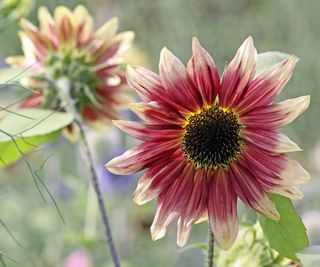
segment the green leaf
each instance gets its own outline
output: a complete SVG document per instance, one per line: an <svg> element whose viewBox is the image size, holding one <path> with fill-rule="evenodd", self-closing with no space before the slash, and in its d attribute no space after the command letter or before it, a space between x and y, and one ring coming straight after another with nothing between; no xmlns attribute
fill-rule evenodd
<svg viewBox="0 0 320 267"><path fill-rule="evenodd" d="M317 246L312 246L298 253L297 254L300 260L303 267L309 267L320 266L320 247L319 245Z"/></svg>
<svg viewBox="0 0 320 267"><path fill-rule="evenodd" d="M28 153L41 144L46 143L55 139L60 135L61 129L73 122L73 116L67 113L57 112L49 110L33 109L20 109L22 110L17 110L15 114L11 113L7 114L0 122L0 169L18 160L21 156L21 154L12 140L13 137L23 153Z"/></svg>
<svg viewBox="0 0 320 267"><path fill-rule="evenodd" d="M256 71L255 77L256 77L263 73L265 70L273 65L278 63L289 57L290 55L288 54L276 51L271 51L267 52L258 54L257 60Z"/></svg>
<svg viewBox="0 0 320 267"><path fill-rule="evenodd" d="M0 83L1 87L7 86L6 85L17 81L22 78L31 76L35 74L35 73L29 70L25 70L9 68L4 68L0 69Z"/></svg>
<svg viewBox="0 0 320 267"><path fill-rule="evenodd" d="M269 196L275 203L280 215L280 220L281 221L277 222L262 215L258 216L260 224L262 228L265 235L269 242L271 247L277 251L280 255L291 259L298 260L296 253L300 251L309 246L308 238L306 233L306 229L300 217L297 213L290 199L276 194L270 194Z"/></svg>

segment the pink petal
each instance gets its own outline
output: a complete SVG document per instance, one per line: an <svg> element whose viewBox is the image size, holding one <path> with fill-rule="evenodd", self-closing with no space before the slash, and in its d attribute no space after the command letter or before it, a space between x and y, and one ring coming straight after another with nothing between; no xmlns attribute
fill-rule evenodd
<svg viewBox="0 0 320 267"><path fill-rule="evenodd" d="M173 100L168 96L166 91L162 85L160 78L158 75L142 67L133 67L128 64L126 75L128 83L137 93L141 99L145 102L157 101L160 105L165 105L172 109L182 113L189 114L189 109L185 108L183 103L179 103Z"/></svg>
<svg viewBox="0 0 320 267"><path fill-rule="evenodd" d="M167 188L171 183L175 181L177 177L181 174L187 162L183 161L179 160L171 160L168 164L168 159L162 160L164 161L159 161L155 164L151 166L147 169L145 173L140 179L137 187L134 193L134 202L139 205L141 205L151 200L163 190Z"/></svg>
<svg viewBox="0 0 320 267"><path fill-rule="evenodd" d="M201 94L203 101L204 105L212 105L214 102L218 92L220 84L220 77L214 62L212 58L208 52L202 47L198 39L195 36L192 41L193 56L191 58L188 63L187 68L189 74L194 83L197 87Z"/></svg>
<svg viewBox="0 0 320 267"><path fill-rule="evenodd" d="M50 43L48 39L40 32L39 32L37 27L32 24L32 23L25 19L21 19L21 26L24 30L22 36L28 36L28 37L32 42L33 46L35 47L34 52L36 54L42 56L40 57L45 57L47 54L50 47Z"/></svg>
<svg viewBox="0 0 320 267"><path fill-rule="evenodd" d="M93 25L93 20L87 9L82 5L78 5L73 11L76 22L76 31L77 47L83 47L89 42L91 37L92 37Z"/></svg>
<svg viewBox="0 0 320 267"><path fill-rule="evenodd" d="M253 78L255 73L255 68L257 56L257 52L254 45L252 37L251 36L246 39L237 52L233 60L229 63L224 72L220 89L219 94L220 105L227 108L232 106L236 106L237 104L242 98L245 92L245 90Z"/></svg>
<svg viewBox="0 0 320 267"><path fill-rule="evenodd" d="M181 116L180 113L175 113L161 105L160 106L158 102L152 101L154 102L144 103L145 102L137 103L131 103L130 105L130 109L138 116L142 119L152 124L167 125L175 125L173 124L183 125L185 121L184 117Z"/></svg>
<svg viewBox="0 0 320 267"><path fill-rule="evenodd" d="M153 222L151 228L152 239L156 240L163 237L169 224L174 220L178 219L183 210L187 207L193 187L194 183L194 167L186 165L182 173L176 179L167 189L161 192L158 198L158 206L156 214Z"/></svg>
<svg viewBox="0 0 320 267"><path fill-rule="evenodd" d="M42 34L46 35L50 40L54 48L57 49L59 45L59 42L57 29L55 20L53 18L47 8L42 6L42 7L39 8L38 14L38 18L40 25L39 27Z"/></svg>
<svg viewBox="0 0 320 267"><path fill-rule="evenodd" d="M260 149L264 150L267 152L272 154L277 153L284 153L288 152L301 151L302 149L285 135L275 130L260 129L252 128L244 128L241 132L242 138L247 142L255 146Z"/></svg>
<svg viewBox="0 0 320 267"><path fill-rule="evenodd" d="M161 52L159 66L161 82L165 89L166 89L167 95L171 100L175 101L183 106L187 107L191 111L195 111L200 109L202 105L202 100L201 96L199 92L195 87L185 67L178 58L171 53L167 48L163 48Z"/></svg>
<svg viewBox="0 0 320 267"><path fill-rule="evenodd" d="M302 199L303 197L303 196L302 192L298 190L295 186L283 185L279 186L276 186L272 188L271 188L269 192L274 193L287 197L291 199Z"/></svg>
<svg viewBox="0 0 320 267"><path fill-rule="evenodd" d="M310 101L310 96L303 96L283 101L279 103L270 105L265 107L256 108L247 113L247 114L240 117L241 123L247 127L265 129L276 129L284 126L290 123L308 108Z"/></svg>
<svg viewBox="0 0 320 267"><path fill-rule="evenodd" d="M256 107L265 106L269 104L279 95L283 88L287 83L290 79L293 72L293 70L298 59L293 56L291 56L283 61L269 68L262 74L255 79L250 85L243 99L237 108L237 110L240 115L244 114L252 109Z"/></svg>
<svg viewBox="0 0 320 267"><path fill-rule="evenodd" d="M159 160L164 157L168 158L172 155L179 145L179 143L175 140L165 142L145 142L130 149L124 153L124 154L113 159L106 164L106 166L112 173L125 175L134 173L141 170L145 168L150 164Z"/></svg>
<svg viewBox="0 0 320 267"><path fill-rule="evenodd" d="M290 186L306 182L306 181L310 180L310 176L306 170L296 161L284 154L270 154L264 153L259 150L249 146L248 146L243 150L242 157L240 160L242 165L248 167L254 175L264 188L264 192L265 191L269 192L273 187L284 186Z"/></svg>
<svg viewBox="0 0 320 267"><path fill-rule="evenodd" d="M274 220L279 220L280 216L278 212L274 203L267 196L266 192L261 184L251 172L245 167L241 165L233 164L231 167L231 174L229 174L233 176L233 185L236 193L245 204L251 207L257 211L270 218Z"/></svg>
<svg viewBox="0 0 320 267"><path fill-rule="evenodd" d="M188 202L188 205L185 210L183 210L178 222L178 231L177 242L180 247L184 246L187 241L192 228L192 225L198 221L207 210L208 195L208 184L206 171L200 170L196 170L194 180L194 184L192 193Z"/></svg>
<svg viewBox="0 0 320 267"><path fill-rule="evenodd" d="M102 45L95 53L98 58L97 64L101 64L108 60L108 59L121 55L125 52L130 48L134 38L134 32L129 31L120 33L114 37L111 43L110 44L110 40L109 40L102 44Z"/></svg>
<svg viewBox="0 0 320 267"><path fill-rule="evenodd" d="M231 178L228 173L224 170L218 170L215 176L212 177L212 182L209 189L208 210L209 219L212 231L219 244L222 248L226 250L230 248L233 244L236 238L238 233L238 229L239 225L237 213L237 197L233 189Z"/></svg>
<svg viewBox="0 0 320 267"><path fill-rule="evenodd" d="M115 125L119 128L133 137L140 140L147 141L162 141L175 139L182 138L184 130L180 127L173 127L171 124L171 127L167 126L167 127L156 125L145 125L138 122L130 121L126 121L116 120L118 121L113 121L114 125Z"/></svg>
<svg viewBox="0 0 320 267"><path fill-rule="evenodd" d="M75 31L76 23L74 15L67 7L63 6L58 6L55 10L54 14L54 18L56 22L60 41L64 43L68 43L70 45L74 45L76 44L75 39Z"/></svg>

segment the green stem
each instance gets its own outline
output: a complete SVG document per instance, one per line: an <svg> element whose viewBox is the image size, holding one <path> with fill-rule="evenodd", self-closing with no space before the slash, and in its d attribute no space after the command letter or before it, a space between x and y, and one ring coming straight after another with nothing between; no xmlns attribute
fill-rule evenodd
<svg viewBox="0 0 320 267"><path fill-rule="evenodd" d="M80 120L76 118L75 122L79 128L80 134L81 139L83 144L84 153L87 158L91 175L91 178L95 192L97 197L99 208L101 215L104 227L105 233L105 237L109 246L110 253L115 267L120 267L120 263L112 236L111 229L107 212L106 207L104 203L102 192L99 184L97 175L94 166L93 160L89 146L81 120Z"/></svg>
<svg viewBox="0 0 320 267"><path fill-rule="evenodd" d="M105 233L105 238L107 242L112 260L115 267L120 267L120 263L119 259L113 239L107 211L103 198L102 191L100 187L97 174L95 170L94 165L93 159L87 138L85 133L84 126L81 116L77 111L74 101L70 95L70 91L72 88L71 82L67 77L60 79L55 83L58 90L59 90L61 102L65 107L74 117L74 123L78 126L80 135L81 142L83 146L84 155L89 166L91 177L91 181L96 195Z"/></svg>
<svg viewBox="0 0 320 267"><path fill-rule="evenodd" d="M208 234L208 245L207 258L207 262L206 266L209 267L214 267L214 235L211 229L210 225L209 223Z"/></svg>

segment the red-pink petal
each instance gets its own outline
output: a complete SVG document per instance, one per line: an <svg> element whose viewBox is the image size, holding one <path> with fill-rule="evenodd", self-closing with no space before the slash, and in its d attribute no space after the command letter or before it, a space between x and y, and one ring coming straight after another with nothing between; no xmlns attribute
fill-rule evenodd
<svg viewBox="0 0 320 267"><path fill-rule="evenodd" d="M147 103L143 102L137 103L131 103L130 105L130 109L138 116L142 119L152 124L167 125L173 125L177 124L179 125L183 125L185 121L184 117L182 117L180 113L176 113L171 110L166 108L155 101Z"/></svg>
<svg viewBox="0 0 320 267"><path fill-rule="evenodd" d="M275 205L268 197L265 190L261 184L253 174L244 166L240 165L236 163L231 165L231 170L230 174L233 178L233 186L238 197L247 205L259 212L270 218L275 220L279 220L280 216L277 210Z"/></svg>
<svg viewBox="0 0 320 267"><path fill-rule="evenodd" d="M164 142L145 142L130 149L120 156L113 159L106 164L106 166L112 173L125 175L134 173L139 171L145 168L151 163L156 161L162 158L170 159L171 156L180 144L175 140L172 141Z"/></svg>
<svg viewBox="0 0 320 267"><path fill-rule="evenodd" d="M183 210L178 222L178 229L177 242L180 247L184 246L187 241L192 228L192 225L201 218L202 215L206 212L209 193L208 190L208 184L206 171L202 170L196 170L195 172L193 189L192 193L188 202L188 206Z"/></svg>
<svg viewBox="0 0 320 267"><path fill-rule="evenodd" d="M283 61L269 68L263 73L255 79L250 85L243 99L236 108L240 115L244 114L252 109L256 107L264 106L270 104L280 93L284 87L290 79L297 61L297 57L291 56Z"/></svg>
<svg viewBox="0 0 320 267"><path fill-rule="evenodd" d="M183 103L179 103L179 102L171 99L167 94L167 92L162 85L159 75L156 74L142 67L133 67L128 64L126 75L128 83L137 93L141 99L145 102L157 101L158 102L165 106L168 105L172 109L182 113L188 114L189 110L185 107Z"/></svg>
<svg viewBox="0 0 320 267"><path fill-rule="evenodd" d="M162 141L176 139L181 138L183 135L184 130L180 127L173 127L171 124L171 127L167 126L167 127L156 125L145 125L138 122L117 120L118 121L113 121L114 125L115 125L119 128L133 137L144 141Z"/></svg>
<svg viewBox="0 0 320 267"><path fill-rule="evenodd" d="M309 105L310 101L310 96L303 96L283 101L279 103L270 105L265 107L256 108L252 110L245 115L241 116L240 119L241 123L247 127L253 128L266 129L276 129L284 126L290 123L297 117L306 110Z"/></svg>
<svg viewBox="0 0 320 267"><path fill-rule="evenodd" d="M238 229L239 225L237 213L237 197L233 189L232 183L231 178L232 179L226 171L222 170L218 170L212 178L209 190L208 211L209 219L212 231L220 246L224 249L229 249L233 244L236 238L238 233Z"/></svg>
<svg viewBox="0 0 320 267"><path fill-rule="evenodd" d="M159 66L161 82L165 89L167 93L167 97L171 98L171 100L175 101L183 106L187 107L191 111L195 111L200 109L202 105L202 99L199 91L195 87L185 67L178 58L171 53L167 48L163 48L161 52Z"/></svg>
<svg viewBox="0 0 320 267"><path fill-rule="evenodd" d="M220 84L220 77L214 62L212 58L208 52L202 47L198 39L194 36L192 43L193 55L189 61L187 67L188 72L195 85L197 85L197 88L200 92L203 100L204 105L212 105L214 102L218 92Z"/></svg>
<svg viewBox="0 0 320 267"><path fill-rule="evenodd" d="M250 83L254 76L255 72L255 68L257 56L257 52L254 46L253 40L250 35L244 42L238 50L235 57L233 59L228 65L224 71L221 86L219 91L219 95L220 105L227 108L235 106L242 98L245 92L245 90Z"/></svg>
<svg viewBox="0 0 320 267"><path fill-rule="evenodd" d="M287 137L287 136L275 130L264 129L248 128L249 127L242 129L241 134L242 138L247 142L259 149L265 150L268 153L274 154L275 153L284 153L297 151L301 151L301 148Z"/></svg>
<svg viewBox="0 0 320 267"><path fill-rule="evenodd" d="M180 175L168 188L164 190L159 194L158 201L158 206L156 214L153 223L151 227L151 232L153 240L161 238L165 235L166 229L171 221L179 218L184 209L187 207L194 184L194 168L188 165L186 165L184 169Z"/></svg>

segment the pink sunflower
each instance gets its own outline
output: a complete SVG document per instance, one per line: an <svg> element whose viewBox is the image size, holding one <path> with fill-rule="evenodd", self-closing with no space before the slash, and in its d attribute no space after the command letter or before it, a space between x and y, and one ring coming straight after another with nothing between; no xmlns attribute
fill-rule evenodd
<svg viewBox="0 0 320 267"><path fill-rule="evenodd" d="M66 78L70 80L69 94L75 102L77 110L87 122L94 123L102 122L105 124L113 119L119 118L116 109L123 104L127 104L128 98L123 89L126 84L125 75L119 67L123 62L123 55L130 47L135 33L130 31L117 33L118 25L118 18L112 18L96 31L93 30L93 20L85 7L80 4L72 11L63 6L56 7L53 17L45 7L41 7L38 12L39 28L34 25L26 19L21 20L22 30L20 34L24 56L15 56L7 59L7 63L24 69L28 68L37 74L33 77L28 78L27 85L37 89L37 93L29 97L22 103L22 107L38 107L56 109L61 107L60 93L55 87L55 83L61 79Z"/></svg>
<svg viewBox="0 0 320 267"><path fill-rule="evenodd" d="M115 125L132 136L143 141L120 156L107 163L106 167L114 173L124 175L146 170L140 179L133 199L139 206L157 197L157 210L151 229L152 239L163 238L170 223L176 220L178 225L177 243L181 246L185 245L193 225L198 222L208 218L212 230L220 246L225 249L230 248L237 237L238 229L237 202L238 198L248 206L260 213L274 220L279 220L279 214L273 201L268 197L268 193L276 193L294 199L302 198L302 194L296 189L295 185L309 180L309 175L298 162L289 157L285 153L301 150L295 143L277 130L291 122L309 106L310 96L304 96L277 103L273 103L291 77L297 58L291 55L281 62L270 67L259 76L255 77L257 54L252 38L248 37L238 50L235 57L226 67L221 80L213 59L195 37L193 41L193 54L186 68L167 48L162 49L160 59L160 76L142 67L127 67L127 82L138 94L143 102L132 105L132 110L146 122L114 121Z"/></svg>

